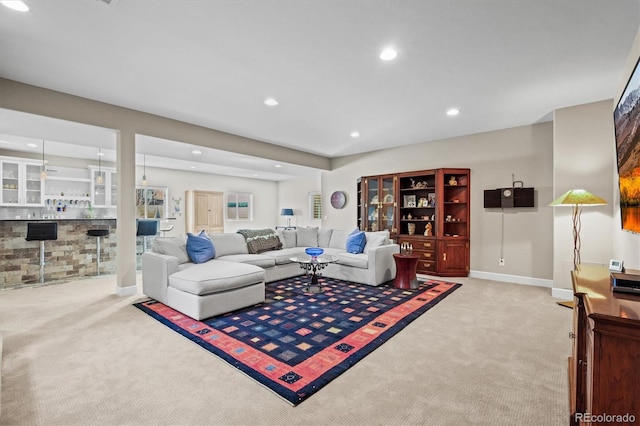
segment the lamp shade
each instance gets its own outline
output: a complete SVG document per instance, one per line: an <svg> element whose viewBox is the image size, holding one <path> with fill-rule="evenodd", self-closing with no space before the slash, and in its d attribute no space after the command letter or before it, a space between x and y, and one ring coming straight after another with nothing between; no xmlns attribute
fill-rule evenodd
<svg viewBox="0 0 640 426"><path fill-rule="evenodd" d="M583 189L572 189L563 194L551 203L550 202L549 206L560 206L565 205L569 206L582 205L606 205L607 203L605 200Z"/></svg>
<svg viewBox="0 0 640 426"><path fill-rule="evenodd" d="M282 209L281 210L281 216L294 216L294 214L293 209L289 208L284 208Z"/></svg>

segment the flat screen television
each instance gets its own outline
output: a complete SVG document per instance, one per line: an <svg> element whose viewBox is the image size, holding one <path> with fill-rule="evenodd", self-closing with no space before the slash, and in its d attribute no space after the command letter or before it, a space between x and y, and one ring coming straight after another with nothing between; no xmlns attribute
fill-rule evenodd
<svg viewBox="0 0 640 426"><path fill-rule="evenodd" d="M618 172L619 178L620 205L622 229L631 232L640 233L640 75L639 60L636 64L630 78L614 111L614 123Z"/></svg>

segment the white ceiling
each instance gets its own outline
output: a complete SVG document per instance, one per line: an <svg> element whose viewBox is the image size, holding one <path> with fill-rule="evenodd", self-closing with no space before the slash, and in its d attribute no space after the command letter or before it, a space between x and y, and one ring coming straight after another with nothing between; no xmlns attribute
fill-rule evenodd
<svg viewBox="0 0 640 426"><path fill-rule="evenodd" d="M0 6L0 73L2 77L216 129L328 157L339 156L546 121L553 110L614 97L622 82L624 67L639 23L640 7L638 0L542 0L406 1L356 0L287 0L225 1L169 0L157 1L119 0L107 5L103 0L24 0L31 10L23 14ZM7 110L0 111L1 138L32 137L64 143L89 145L97 142L88 129L59 130L54 137L38 127L43 120L29 121ZM214 152L211 161L248 171L260 170L259 160L246 158L235 164L232 156ZM377 56L386 46L393 46L399 51L396 60L384 63ZM262 103L268 97L278 98L279 106L269 108ZM452 106L462 110L457 117L448 117L444 112ZM167 159L175 158L175 145L168 143ZM292 169L291 175L310 172L306 168ZM362 135L355 140L349 136L355 129ZM137 141L138 152L143 152L145 141ZM153 139L154 151L165 144ZM287 177L276 170L275 181ZM273 172L273 161L262 168Z"/></svg>

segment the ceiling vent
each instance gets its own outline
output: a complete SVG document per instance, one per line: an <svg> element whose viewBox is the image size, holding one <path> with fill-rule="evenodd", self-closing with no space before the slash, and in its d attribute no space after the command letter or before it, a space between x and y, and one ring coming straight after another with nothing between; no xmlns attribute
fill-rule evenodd
<svg viewBox="0 0 640 426"><path fill-rule="evenodd" d="M112 7L116 5L117 4L119 0L96 0L98 1Z"/></svg>

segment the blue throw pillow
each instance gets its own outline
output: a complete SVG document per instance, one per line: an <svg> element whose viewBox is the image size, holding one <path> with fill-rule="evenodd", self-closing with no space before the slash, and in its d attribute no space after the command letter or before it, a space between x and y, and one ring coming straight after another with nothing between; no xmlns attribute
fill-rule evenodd
<svg viewBox="0 0 640 426"><path fill-rule="evenodd" d="M346 251L350 253L357 254L362 253L366 244L366 234L362 231L355 231L347 237L346 247Z"/></svg>
<svg viewBox="0 0 640 426"><path fill-rule="evenodd" d="M192 261L197 264L207 262L215 257L215 249L212 241L203 229L197 236L188 232L187 237L186 249L189 256Z"/></svg>

